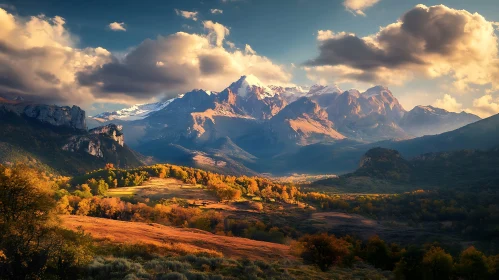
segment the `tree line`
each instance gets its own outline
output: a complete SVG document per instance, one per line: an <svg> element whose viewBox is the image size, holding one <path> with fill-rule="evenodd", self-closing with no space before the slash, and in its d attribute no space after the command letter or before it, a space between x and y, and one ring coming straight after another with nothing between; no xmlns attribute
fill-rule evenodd
<svg viewBox="0 0 499 280"><path fill-rule="evenodd" d="M499 279L499 255L487 256L472 246L460 252L457 256L453 256L438 244L427 244L423 246L411 246L403 247L397 244L388 244L377 236L373 236L365 242L356 239L350 236L338 237L324 233L311 235L306 235L291 245L294 254L301 257L307 263L318 266L321 270L326 271L334 267L351 267L355 263L361 260L365 261L380 269L392 271L396 279L411 280L466 279L475 280Z"/></svg>

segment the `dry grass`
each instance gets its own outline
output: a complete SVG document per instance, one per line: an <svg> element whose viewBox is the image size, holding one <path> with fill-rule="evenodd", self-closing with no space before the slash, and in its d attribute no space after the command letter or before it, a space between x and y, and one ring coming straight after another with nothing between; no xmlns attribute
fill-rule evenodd
<svg viewBox="0 0 499 280"><path fill-rule="evenodd" d="M165 179L157 178L152 178L140 186L115 188L109 190L107 194L108 196L117 197L136 196L139 198L147 198L154 200L177 198L189 200L202 200L218 202L218 198L213 194L202 187L198 185L186 184L179 180L169 178Z"/></svg>
<svg viewBox="0 0 499 280"><path fill-rule="evenodd" d="M160 247L170 248L175 252L196 253L205 251L211 255L215 253L214 251L222 253L224 256L234 258L245 258L256 260L295 259L290 252L289 246L285 245L240 238L215 235L201 230L191 229L177 228L155 224L134 222L128 222L99 218L80 216L62 216L63 226L70 229L76 229L80 227L86 232L91 234L96 239L104 239L117 244L125 243L130 244L148 244Z"/></svg>

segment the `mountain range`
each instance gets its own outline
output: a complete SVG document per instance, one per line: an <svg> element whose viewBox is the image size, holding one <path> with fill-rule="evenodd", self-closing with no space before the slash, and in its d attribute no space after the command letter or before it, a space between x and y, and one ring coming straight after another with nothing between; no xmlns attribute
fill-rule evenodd
<svg viewBox="0 0 499 280"><path fill-rule="evenodd" d="M300 158L301 153L310 153L312 149L326 150L342 148L355 151L357 147L370 146L374 143L405 140L429 134L440 134L480 120L478 116L464 112L456 113L429 106L418 106L407 112L387 87L375 86L363 92L353 89L344 91L337 86L315 85L308 87L285 87L263 84L255 75L243 76L220 92L199 89L184 93L173 99L156 103L136 105L116 112L105 112L88 119L97 125L113 122L122 125L129 145L145 155L154 156L157 160L233 173L260 173L269 168L270 172L284 173L298 171L288 163ZM343 171L331 166L328 172L339 172Z"/></svg>
<svg viewBox="0 0 499 280"><path fill-rule="evenodd" d="M404 157L412 157L423 153L472 148L493 148L495 141L489 137L498 121L494 117L484 120L465 112L455 113L429 106L417 106L410 111L406 111L388 88L379 85L363 92L353 89L343 91L338 86L284 87L263 84L257 77L250 75L242 77L220 92L197 89L179 95L175 98L151 104L140 104L114 112L106 112L86 118L83 110L76 106L66 107L31 103L23 100L0 100L1 120L6 128L0 136L0 142L3 146L3 161L16 158L36 158L50 166L57 162L68 162L70 158L76 158L73 164L62 164L65 173L85 172L87 168L101 166L109 162L121 167L140 165L145 159L197 167L217 172L251 175L265 173L280 174L297 173L340 173L355 170L362 155L374 146L399 150ZM29 145L30 140L38 145Z"/></svg>

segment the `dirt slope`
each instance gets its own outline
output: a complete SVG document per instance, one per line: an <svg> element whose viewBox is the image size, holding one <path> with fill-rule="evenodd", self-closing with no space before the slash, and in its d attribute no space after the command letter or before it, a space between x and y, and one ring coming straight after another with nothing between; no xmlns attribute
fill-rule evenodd
<svg viewBox="0 0 499 280"><path fill-rule="evenodd" d="M80 225L84 231L91 234L95 239L107 239L117 243L142 243L168 247L179 244L190 250L202 250L207 249L219 251L228 257L266 260L271 259L294 259L289 250L289 246L285 245L234 237L219 236L204 231L193 229L176 228L162 225L134 222L128 222L99 218L80 216L61 216L64 227L76 230Z"/></svg>

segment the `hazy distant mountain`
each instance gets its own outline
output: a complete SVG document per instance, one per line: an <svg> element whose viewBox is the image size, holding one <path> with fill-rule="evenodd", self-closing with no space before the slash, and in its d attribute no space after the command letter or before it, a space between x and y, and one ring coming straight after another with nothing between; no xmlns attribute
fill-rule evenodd
<svg viewBox="0 0 499 280"><path fill-rule="evenodd" d="M464 112L458 113L450 112L446 110L429 106L416 106L410 111L406 113L399 123L402 128L407 132L415 136L432 135L450 131L480 120L481 118L472 114Z"/></svg>
<svg viewBox="0 0 499 280"><path fill-rule="evenodd" d="M499 146L499 114L482 120L477 121L455 130L436 135L426 136L416 138L403 141L389 141L374 143L380 146L395 149L402 153L406 157L416 156L424 153L448 151L467 149L474 149L485 150L495 148Z"/></svg>

